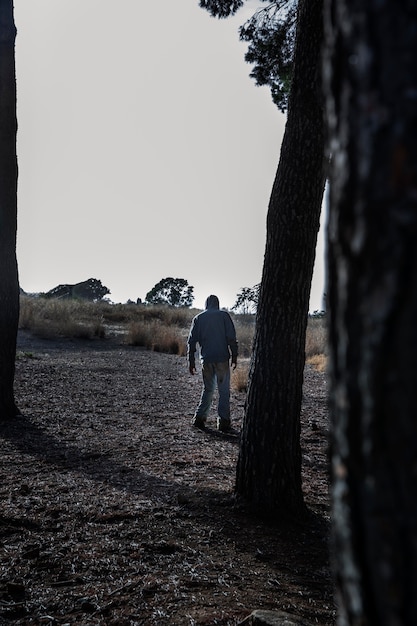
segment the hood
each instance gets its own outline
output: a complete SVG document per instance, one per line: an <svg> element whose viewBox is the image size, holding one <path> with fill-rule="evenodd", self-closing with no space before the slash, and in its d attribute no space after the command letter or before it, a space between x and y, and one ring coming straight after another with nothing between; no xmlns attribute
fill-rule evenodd
<svg viewBox="0 0 417 626"><path fill-rule="evenodd" d="M205 308L208 309L219 309L219 300L217 296L215 295L210 295L206 300L205 304Z"/></svg>

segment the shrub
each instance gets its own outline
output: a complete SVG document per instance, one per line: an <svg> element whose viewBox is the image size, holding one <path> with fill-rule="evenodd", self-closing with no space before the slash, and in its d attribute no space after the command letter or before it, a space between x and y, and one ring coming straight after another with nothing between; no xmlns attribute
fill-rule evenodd
<svg viewBox="0 0 417 626"><path fill-rule="evenodd" d="M128 345L150 348L152 344L153 331L152 330L152 323L132 322L130 326L126 335L125 340Z"/></svg>
<svg viewBox="0 0 417 626"><path fill-rule="evenodd" d="M168 326L155 319L154 321L136 322L131 324L125 338L125 340L128 345L144 347L157 352L162 352L184 356L186 352L186 340L180 329L174 326Z"/></svg>

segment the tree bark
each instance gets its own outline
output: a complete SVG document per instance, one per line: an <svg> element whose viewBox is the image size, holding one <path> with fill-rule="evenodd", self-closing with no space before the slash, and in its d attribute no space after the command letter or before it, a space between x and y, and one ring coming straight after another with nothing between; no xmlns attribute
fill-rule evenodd
<svg viewBox="0 0 417 626"><path fill-rule="evenodd" d="M333 505L336 571L341 611L339 623L360 626L414 626L417 622L417 201L417 5L415 1L326 0L326 53L325 72L332 155L328 249L329 306L330 324Z"/></svg>
<svg viewBox="0 0 417 626"><path fill-rule="evenodd" d="M16 138L17 129L16 110L15 47L16 30L14 23L12 0L0 0L0 420L12 418L18 413L14 399L14 379L17 335L19 311L19 290L16 251L17 207L17 171Z"/></svg>
<svg viewBox="0 0 417 626"><path fill-rule="evenodd" d="M268 516L301 514L305 510L301 480L300 418L305 350L305 339L310 292L324 183L324 132L320 53L323 38L322 21L322 0L300 0L299 4L294 69L286 127L281 150L280 160L270 199L267 221L267 238L245 415L236 478L236 494L260 513Z"/></svg>

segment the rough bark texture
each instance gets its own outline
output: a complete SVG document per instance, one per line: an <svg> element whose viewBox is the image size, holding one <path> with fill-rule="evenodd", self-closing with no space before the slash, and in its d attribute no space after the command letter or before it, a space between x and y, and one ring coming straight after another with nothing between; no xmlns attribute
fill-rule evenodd
<svg viewBox="0 0 417 626"><path fill-rule="evenodd" d="M19 307L19 292L16 253L17 200L16 115L16 92L14 46L16 32L13 17L13 2L9 0L0 0L0 419L7 419L16 415L17 411L14 400L13 387Z"/></svg>
<svg viewBox="0 0 417 626"><path fill-rule="evenodd" d="M287 121L278 169L271 196L267 221L267 240L247 403L237 470L236 490L238 495L265 515L299 514L304 508L301 483L300 437L300 414L304 360L305 336L311 283L324 183L324 149L322 103L320 73L320 51L322 40L322 0L301 0L299 10L294 74Z"/></svg>
<svg viewBox="0 0 417 626"><path fill-rule="evenodd" d="M417 448L417 124L417 3L390 1L370 2L327 0L325 13L327 50L325 72L329 101L328 115L331 125L332 174L331 179L329 238L329 285L333 443L333 501L338 582L341 607L340 624L391 626L417 624Z"/></svg>

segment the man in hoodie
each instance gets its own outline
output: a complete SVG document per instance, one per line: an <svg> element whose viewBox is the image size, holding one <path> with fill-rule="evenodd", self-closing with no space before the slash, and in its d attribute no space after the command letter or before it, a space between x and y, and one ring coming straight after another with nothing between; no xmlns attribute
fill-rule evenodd
<svg viewBox="0 0 417 626"><path fill-rule="evenodd" d="M219 396L218 403L218 416L217 425L218 429L225 432L229 431L231 426L230 413L230 357L234 370L236 367L238 350L235 327L229 313L219 309L219 300L217 296L211 295L206 299L205 310L193 319L188 339L188 352L189 372L194 375L196 371L195 362L196 343L200 345L203 381L203 389L199 405L196 410L192 424L198 428L204 428L209 413L214 392L217 383Z"/></svg>

